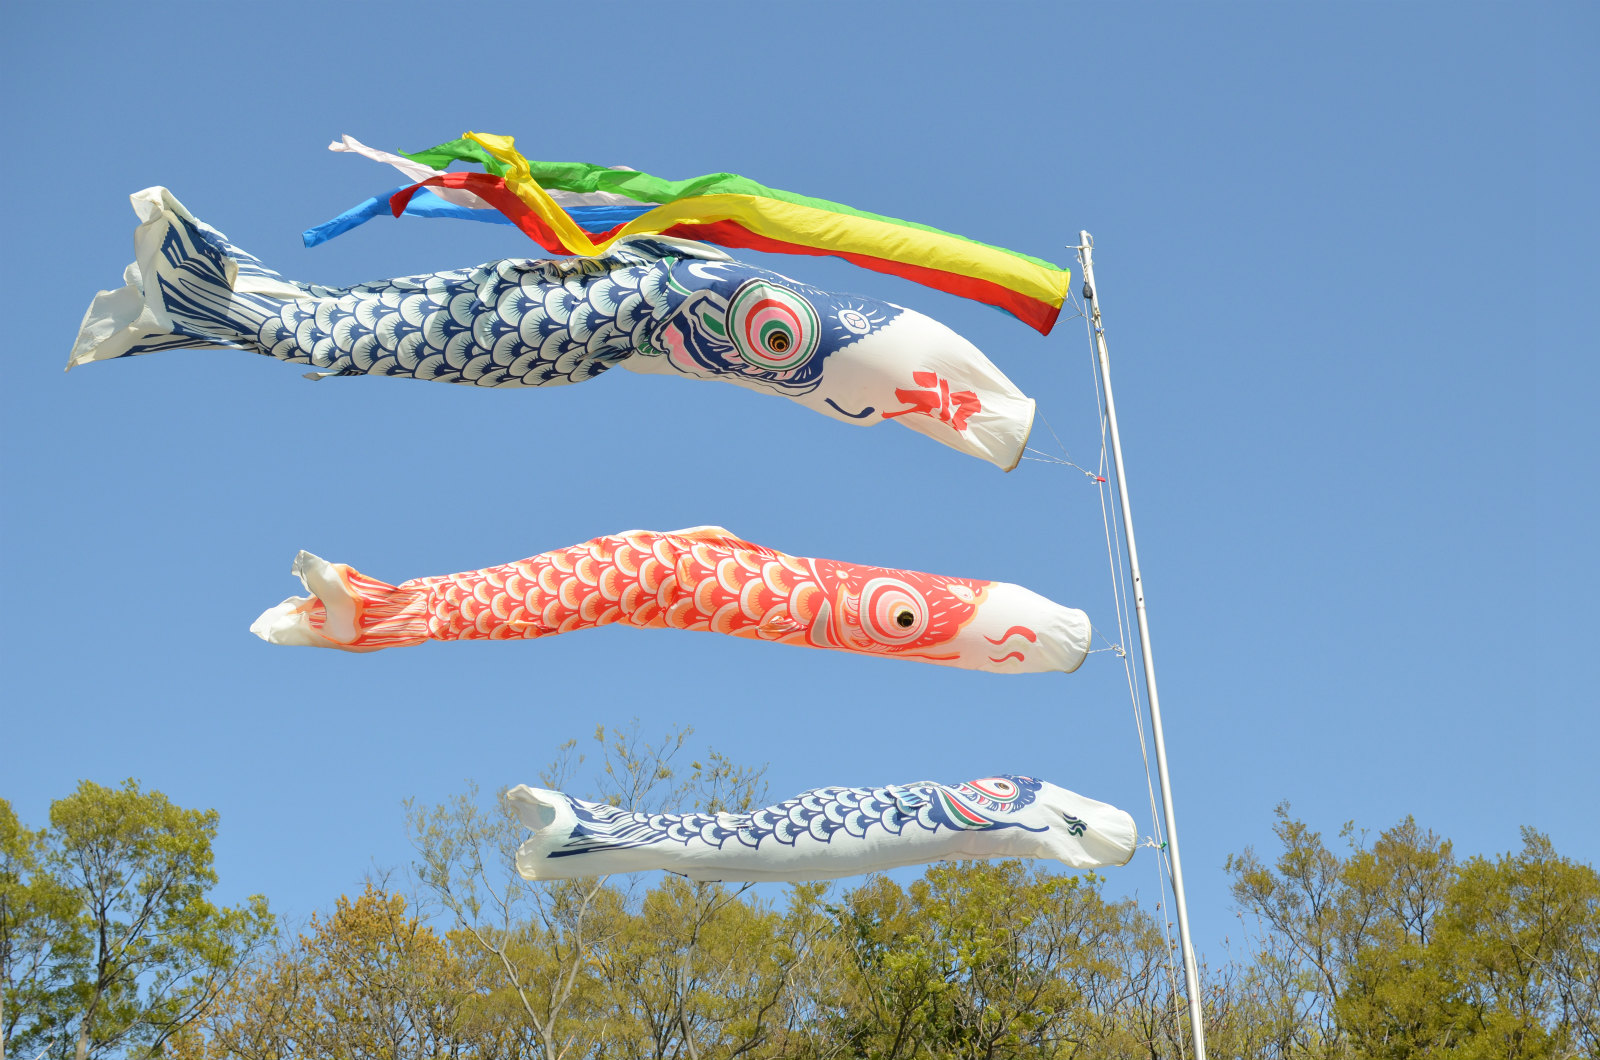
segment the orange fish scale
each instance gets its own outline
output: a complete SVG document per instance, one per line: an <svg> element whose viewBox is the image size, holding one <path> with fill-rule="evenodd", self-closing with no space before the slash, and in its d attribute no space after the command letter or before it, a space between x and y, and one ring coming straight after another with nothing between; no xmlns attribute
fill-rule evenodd
<svg viewBox="0 0 1600 1060"><path fill-rule="evenodd" d="M473 586L472 595L477 602L486 606L491 606L494 598L499 594L496 587L492 585L488 580L480 582Z"/></svg>
<svg viewBox="0 0 1600 1060"><path fill-rule="evenodd" d="M607 605L607 601L597 593L591 593L586 596L578 610L580 617L592 624L596 623L599 615Z"/></svg>
<svg viewBox="0 0 1600 1060"><path fill-rule="evenodd" d="M563 609L559 600L551 600L540 614L540 624L549 629L558 628L563 616Z"/></svg>
<svg viewBox="0 0 1600 1060"><path fill-rule="evenodd" d="M770 591L779 596L787 596L798 582L791 572L782 564L777 561L768 561L762 564L761 571L762 581Z"/></svg>
<svg viewBox="0 0 1600 1060"><path fill-rule="evenodd" d="M662 610L659 604L653 599L644 599L636 607L624 610L624 615L627 622L632 625L642 627L659 626L663 624L660 619Z"/></svg>
<svg viewBox="0 0 1600 1060"><path fill-rule="evenodd" d="M620 571L616 565L606 566L600 577L598 587L601 594L608 600L614 602L618 600L624 587Z"/></svg>
<svg viewBox="0 0 1600 1060"><path fill-rule="evenodd" d="M595 620L595 625L604 625L614 623L620 620L622 616L621 609L613 604L605 608L598 616Z"/></svg>
<svg viewBox="0 0 1600 1060"><path fill-rule="evenodd" d="M727 634L734 633L746 624L745 620L746 616L737 602L725 604L712 615L708 624L711 631Z"/></svg>
<svg viewBox="0 0 1600 1060"><path fill-rule="evenodd" d="M562 582L558 595L560 602L569 609L575 609L580 606L583 593L581 584L574 579L570 578Z"/></svg>
<svg viewBox="0 0 1600 1060"><path fill-rule="evenodd" d="M718 561L715 566L716 578L721 587L731 594L739 594L743 585L749 580L745 577L749 572L742 567L736 558L726 556Z"/></svg>
<svg viewBox="0 0 1600 1060"><path fill-rule="evenodd" d="M765 584L758 578L749 578L739 592L739 606L748 614L753 616L761 615L771 608L773 602L765 591Z"/></svg>
<svg viewBox="0 0 1600 1060"><path fill-rule="evenodd" d="M686 597L678 600L665 608L665 621L670 628L686 629L696 628L703 623L703 618L696 609L692 598Z"/></svg>
<svg viewBox="0 0 1600 1060"><path fill-rule="evenodd" d="M557 628L556 633L562 633L569 632L576 629L585 628L588 624L580 614L575 613L568 616Z"/></svg>
<svg viewBox="0 0 1600 1060"><path fill-rule="evenodd" d="M678 580L675 574L669 574L662 581L654 594L657 604L664 608L672 606L674 602L680 598L679 585Z"/></svg>
<svg viewBox="0 0 1600 1060"><path fill-rule="evenodd" d="M600 575L599 566L593 556L588 553L579 557L574 566L574 572L580 581L589 586L597 586Z"/></svg>
<svg viewBox="0 0 1600 1060"><path fill-rule="evenodd" d="M490 603L490 612L498 619L503 621L509 618L511 609L516 603L516 599L504 593L497 593Z"/></svg>
<svg viewBox="0 0 1600 1060"><path fill-rule="evenodd" d="M635 577L639 574L639 567L642 557L636 549L629 547L622 547L617 549L614 559L617 568L630 578Z"/></svg>
<svg viewBox="0 0 1600 1060"><path fill-rule="evenodd" d="M475 632L484 637L489 636L496 628L505 628L501 622L493 615L492 611L484 610L477 618L474 624Z"/></svg>
<svg viewBox="0 0 1600 1060"><path fill-rule="evenodd" d="M677 558L675 550L665 538L659 538L650 543L649 550L657 561L667 566L672 566Z"/></svg>
<svg viewBox="0 0 1600 1060"><path fill-rule="evenodd" d="M552 566L545 566L540 569L536 579L539 587L545 594L553 596L558 595L563 580L559 572Z"/></svg>
<svg viewBox="0 0 1600 1060"><path fill-rule="evenodd" d="M632 582L625 585L618 601L620 608L625 612L633 612L639 605L641 599L646 596L646 592L638 582Z"/></svg>
<svg viewBox="0 0 1600 1060"><path fill-rule="evenodd" d="M825 596L815 583L808 582L799 586L790 597L791 616L802 625L808 625L816 613Z"/></svg>
<svg viewBox="0 0 1600 1060"><path fill-rule="evenodd" d="M719 600L718 585L714 578L702 575L695 586L692 598L695 608L704 615L708 616L718 609Z"/></svg>
<svg viewBox="0 0 1600 1060"><path fill-rule="evenodd" d="M466 622L474 622L477 614L480 609L476 600L469 597L464 597L459 604L459 610Z"/></svg>
<svg viewBox="0 0 1600 1060"><path fill-rule="evenodd" d="M652 556L640 564L639 582L647 592L654 594L659 592L663 580L672 568Z"/></svg>
<svg viewBox="0 0 1600 1060"><path fill-rule="evenodd" d="M574 566L573 549L566 549L547 554L550 562L561 574L571 574Z"/></svg>
<svg viewBox="0 0 1600 1060"><path fill-rule="evenodd" d="M523 604L528 611L536 613L542 610L544 600L548 595L540 590L537 585L530 585L522 597Z"/></svg>

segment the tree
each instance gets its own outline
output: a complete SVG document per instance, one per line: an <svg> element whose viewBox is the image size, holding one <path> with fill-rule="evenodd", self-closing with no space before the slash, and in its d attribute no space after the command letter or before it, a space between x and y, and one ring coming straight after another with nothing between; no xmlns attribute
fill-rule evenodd
<svg viewBox="0 0 1600 1060"><path fill-rule="evenodd" d="M173 1060L618 1060L726 1058L997 1060L1161 1060L1189 1052L1186 992L1167 926L1131 900L1107 902L1094 875L1066 876L1039 862L939 863L905 886L879 875L836 891L825 883L791 887L787 906L761 900L745 887L641 876L528 884L515 874L513 858L524 832L501 799L483 806L472 791L429 811L410 810L421 903L374 885L263 958L226 990L205 1020L165 1040ZM1257 926L1243 957L1197 967L1207 1040L1213 1055L1266 1060L1429 1057L1444 1060L1600 1057L1600 874L1558 855L1546 837L1527 830L1520 853L1457 862L1449 842L1407 818L1373 838L1347 824L1340 851L1280 806L1275 831L1282 848L1270 863L1248 850L1227 862L1241 907ZM713 754L677 769L687 729L650 745L633 730L599 731L602 798L654 810L694 802L713 811L746 808L763 798L758 775ZM43 850L18 827L0 833L15 865ZM560 788L576 756L570 744L542 780Z"/></svg>
<svg viewBox="0 0 1600 1060"><path fill-rule="evenodd" d="M476 787L429 810L408 804L408 822L419 858L413 869L426 893L451 917L455 932L475 945L504 994L503 1000L516 1006L528 1031L529 1053L547 1060L588 1055L603 1027L603 992L596 975L594 952L622 927L627 897L600 877L530 885L515 872L515 853L523 838L523 828L501 792L490 809L482 806ZM684 726L654 746L639 739L637 721L630 729L611 732L600 726L594 736L602 751L603 796L618 804L651 805L675 775L672 763L693 730ZM541 782L551 788L565 787L582 758L570 740L541 774Z"/></svg>
<svg viewBox="0 0 1600 1060"><path fill-rule="evenodd" d="M57 971L66 963L81 958L85 940L81 933L69 929L75 909L74 897L55 879L39 869L48 848L44 833L24 827L9 802L0 798L0 1060L4 1060L8 1041L31 1043L39 1036L35 1029L45 1018L46 1013L59 1005Z"/></svg>
<svg viewBox="0 0 1600 1060"><path fill-rule="evenodd" d="M217 813L179 808L158 791L144 792L131 778L118 790L84 780L74 793L51 804L49 830L31 835L15 824L8 805L0 818L5 854L3 913L8 1009L19 1009L5 1026L13 1046L84 1059L114 1052L157 1054L172 1035L195 1021L273 925L264 897L254 896L239 908L217 908L205 896L218 880L212 866Z"/></svg>
<svg viewBox="0 0 1600 1060"><path fill-rule="evenodd" d="M1118 974L1114 943L1132 926L1130 906L1104 902L1095 876L1062 876L1020 861L936 864L906 890L885 877L874 877L848 894L836 911L847 956L845 977L834 1007L834 1021L850 1055L878 1057L1065 1057L1096 1054L1111 1025L1090 1008L1090 1000L1127 996L1110 985Z"/></svg>
<svg viewBox="0 0 1600 1060"><path fill-rule="evenodd" d="M313 917L306 932L239 977L215 1003L205 1020L206 1035L187 1035L175 1049L180 1060L235 1058L242 1060L351 1060L373 1056L394 1060L421 1060L473 1051L473 1006L478 997L473 969L448 942L407 911L406 899L370 882L355 901L341 895L329 917Z"/></svg>
<svg viewBox="0 0 1600 1060"><path fill-rule="evenodd" d="M753 885L692 882L668 875L640 898L632 891L619 892L625 902L610 919L617 926L595 945L593 959L605 984L607 1022L616 1027L617 1048L623 1057L705 1056L736 1057L752 1053L794 1028L791 980L808 957L822 922L814 915L818 888L797 888L787 916L746 898ZM675 809L689 802L705 813L749 811L766 797L760 770L741 767L714 751L691 763L685 775L674 769L673 760L691 730L683 729L653 747L638 741L635 730L595 734L602 744L607 797L618 804Z"/></svg>
<svg viewBox="0 0 1600 1060"><path fill-rule="evenodd" d="M1276 833L1284 849L1272 867L1249 851L1228 861L1236 898L1266 932L1255 968L1274 972L1289 988L1284 998L1304 1012L1298 1032L1283 1040L1289 1055L1390 1058L1422 1056L1511 1058L1600 1056L1600 874L1560 857L1544 835L1525 829L1522 853L1456 863L1449 843L1407 817L1371 844L1349 824L1342 830L1351 850L1344 856L1329 850L1319 835L1279 806Z"/></svg>
<svg viewBox="0 0 1600 1060"><path fill-rule="evenodd" d="M1450 888L1428 954L1431 976L1438 985L1435 1020L1449 1031L1453 1056L1521 1058L1600 1055L1600 988L1600 873L1558 855L1546 835L1524 828L1522 851L1492 860L1477 856L1464 863Z"/></svg>
<svg viewBox="0 0 1600 1060"><path fill-rule="evenodd" d="M550 1060L591 1055L658 1056L745 1055L798 1027L792 983L826 922L815 909L816 889L802 890L786 915L745 900L750 887L684 882L672 876L646 892L636 876L620 887L600 878L528 884L515 873L514 856L525 832L502 798L487 810L473 790L426 812L412 806L408 815L419 859L414 869L425 891L453 919L453 934L475 947L504 1004L514 1007L528 1032L528 1053ZM676 762L693 730L679 727L654 744L641 738L636 723L625 729L597 729L599 794L588 797L644 809L675 809L690 802L706 812L749 810L763 797L761 771L740 767L713 751L682 769ZM570 742L540 779L548 787L565 788L581 758Z"/></svg>

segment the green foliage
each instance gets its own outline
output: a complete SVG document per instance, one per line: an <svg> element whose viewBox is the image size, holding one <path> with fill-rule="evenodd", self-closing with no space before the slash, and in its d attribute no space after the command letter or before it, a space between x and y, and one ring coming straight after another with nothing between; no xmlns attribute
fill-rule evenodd
<svg viewBox="0 0 1600 1060"><path fill-rule="evenodd" d="M1115 975L1110 938L1123 926L1123 909L1102 900L1096 876L1066 877L1014 862L937 864L907 890L880 876L850 893L837 911L848 956L843 993L836 1003L834 1019L852 1054L873 1057L929 1057L1068 1056L1098 1031L1085 1002L1103 980Z"/></svg>
<svg viewBox="0 0 1600 1060"><path fill-rule="evenodd" d="M1542 1058L1600 1055L1600 874L1558 855L1546 837L1526 829L1520 854L1456 863L1449 843L1407 818L1371 843L1346 825L1347 855L1335 853L1281 805L1275 830L1283 850L1271 867L1249 852L1228 861L1236 898L1266 931L1259 967L1278 962L1284 1001L1303 1012L1302 1031L1289 1039L1282 1055L1340 1057Z"/></svg>
<svg viewBox="0 0 1600 1060"><path fill-rule="evenodd" d="M40 1027L48 1023L48 1014L62 1010L68 1002L62 970L83 960L90 941L75 920L77 905L74 895L62 882L41 869L49 850L45 833L25 828L7 800L0 799L0 1057L7 1042L29 1046L40 1037Z"/></svg>
<svg viewBox="0 0 1600 1060"><path fill-rule="evenodd" d="M370 884L356 900L341 897L327 918L314 917L300 937L282 946L239 978L213 1005L207 1016L208 1035L188 1034L177 1039L170 1050L176 1060L258 1060L298 1056L345 1060L368 1057L432 1057L449 1055L468 1034L481 1004L475 990L475 969L417 917L409 915L405 898Z"/></svg>
<svg viewBox="0 0 1600 1060"><path fill-rule="evenodd" d="M77 1057L156 1054L173 1034L197 1019L244 958L273 928L265 899L257 895L238 908L218 908L205 895L217 883L211 860L218 815L176 806L160 792L145 792L131 779L118 789L83 781L74 793L51 804L49 829L34 833L21 826L6 803L0 813L0 954L4 957L5 1046L12 1051Z"/></svg>
<svg viewBox="0 0 1600 1060"><path fill-rule="evenodd" d="M1132 901L1107 901L1096 875L1067 876L1040 862L941 863L905 885L887 877L790 887L786 901L762 901L751 888L644 875L528 884L515 873L514 854L525 833L502 799L481 799L476 791L407 813L417 853L414 897L374 884L257 959L228 986L224 972L251 936L233 912L206 906L214 817L175 809L158 796L85 787L60 807L47 833L28 832L0 802L0 931L10 999L26 999L25 1033L87 1027L87 1051L163 1052L177 1060L637 1060L667 1058L1162 1060L1191 1054L1184 982L1169 926ZM1373 838L1347 824L1335 845L1280 806L1270 860L1248 851L1227 861L1235 896L1253 928L1243 955L1197 969L1210 1056L1270 1060L1373 1058L1600 1058L1600 875L1557 854L1547 837L1528 830L1518 853L1458 860L1449 842L1407 818ZM761 771L740 768L714 752L686 762L686 728L649 743L633 728L595 733L597 798L655 810L683 803L736 811L762 802ZM104 922L115 939L144 917L150 939L113 951L131 970L109 976L97 1002L87 992L103 950L91 925ZM168 979L153 955L190 953L183 990L156 991ZM542 779L565 789L584 757L569 743ZM120 895L98 919L90 914L103 892Z"/></svg>

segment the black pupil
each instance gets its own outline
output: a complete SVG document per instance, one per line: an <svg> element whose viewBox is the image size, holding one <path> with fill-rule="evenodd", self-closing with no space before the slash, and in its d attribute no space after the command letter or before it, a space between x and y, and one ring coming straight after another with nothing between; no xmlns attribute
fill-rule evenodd
<svg viewBox="0 0 1600 1060"><path fill-rule="evenodd" d="M912 626L915 620L913 613L909 610L901 610L896 614L895 619L896 623L902 628L908 628Z"/></svg>
<svg viewBox="0 0 1600 1060"><path fill-rule="evenodd" d="M790 344L787 336L781 333L777 333L770 336L768 340L769 347L775 351L782 352L786 350Z"/></svg>

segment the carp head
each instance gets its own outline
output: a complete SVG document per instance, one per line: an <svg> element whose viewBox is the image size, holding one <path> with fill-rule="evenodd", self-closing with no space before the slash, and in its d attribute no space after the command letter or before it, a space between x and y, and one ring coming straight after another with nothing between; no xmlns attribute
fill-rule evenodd
<svg viewBox="0 0 1600 1060"><path fill-rule="evenodd" d="M796 598L796 616L808 626L808 641L816 646L903 657L962 668L1009 673L1075 671L1086 656L1092 627L1084 612L1063 606L1018 585L816 560L812 563L818 583L814 598Z"/></svg>
<svg viewBox="0 0 1600 1060"><path fill-rule="evenodd" d="M676 261L663 282L680 297L653 328L645 356L623 361L623 366L646 372L671 372L704 379L720 379L765 392L781 394L835 419L862 424L893 420L949 446L1011 470L1019 461L1033 422L1034 402L1021 393L973 344L943 324L916 311L863 296L830 293L765 270L735 262Z"/></svg>

